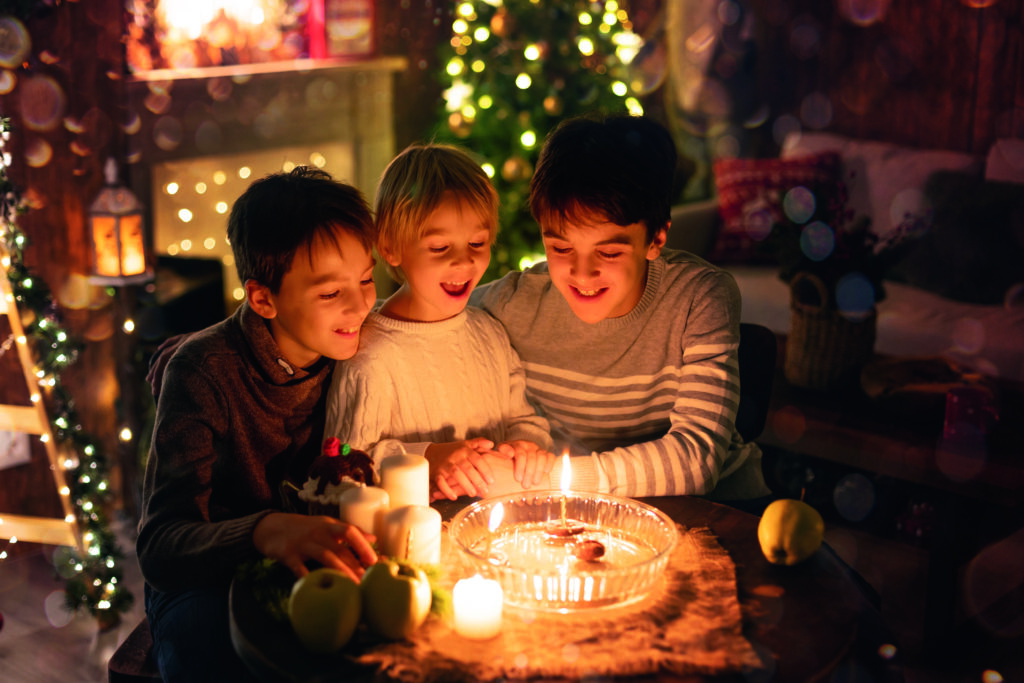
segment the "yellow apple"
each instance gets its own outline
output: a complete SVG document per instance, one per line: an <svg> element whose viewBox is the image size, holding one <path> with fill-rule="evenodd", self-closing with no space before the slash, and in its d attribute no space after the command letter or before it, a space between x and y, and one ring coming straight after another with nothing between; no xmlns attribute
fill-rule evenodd
<svg viewBox="0 0 1024 683"><path fill-rule="evenodd" d="M386 639L397 640L407 638L421 626L431 610L432 594L429 579L423 570L411 565L382 557L365 571L360 584L362 595L364 621L373 633Z"/></svg>
<svg viewBox="0 0 1024 683"><path fill-rule="evenodd" d="M763 554L770 563L782 565L793 565L803 561L812 556L818 549L823 541L824 529L824 521L816 509L804 502L792 499L779 499L768 505L763 514L758 526L758 538Z"/></svg>
<svg viewBox="0 0 1024 683"><path fill-rule="evenodd" d="M294 632L304 647L313 653L328 654L338 651L349 642L359 622L362 610L360 589L357 583L341 571L325 567L314 570L294 583L288 602L288 615Z"/></svg>

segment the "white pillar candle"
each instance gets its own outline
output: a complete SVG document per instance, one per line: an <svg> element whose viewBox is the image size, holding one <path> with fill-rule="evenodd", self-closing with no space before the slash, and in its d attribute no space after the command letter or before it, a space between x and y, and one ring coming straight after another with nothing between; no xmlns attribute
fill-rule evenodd
<svg viewBox="0 0 1024 683"><path fill-rule="evenodd" d="M380 536L383 516L389 509L389 495L384 489L374 486L358 486L345 490L339 498L339 519L360 528L364 533Z"/></svg>
<svg viewBox="0 0 1024 683"><path fill-rule="evenodd" d="M455 585L452 592L454 617L454 626L456 633L465 638L481 640L495 637L501 632L503 593L500 585L496 580L487 579L480 575L476 575L470 578L459 580Z"/></svg>
<svg viewBox="0 0 1024 683"><path fill-rule="evenodd" d="M387 456L381 462L381 487L388 493L391 508L398 508L410 505L429 506L429 464L425 457L403 453Z"/></svg>
<svg viewBox="0 0 1024 683"><path fill-rule="evenodd" d="M428 506L405 506L398 508L393 508L385 514L379 541L382 554L397 559L402 559L419 564L439 564L441 553L442 520L439 512Z"/></svg>

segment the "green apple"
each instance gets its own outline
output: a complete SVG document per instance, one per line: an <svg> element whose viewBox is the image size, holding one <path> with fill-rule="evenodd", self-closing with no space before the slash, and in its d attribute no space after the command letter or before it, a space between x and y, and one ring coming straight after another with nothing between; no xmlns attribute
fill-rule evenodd
<svg viewBox="0 0 1024 683"><path fill-rule="evenodd" d="M288 602L288 615L294 632L304 647L315 653L328 654L341 649L351 638L360 620L362 605L361 591L357 583L341 571L325 567L316 569L294 583Z"/></svg>
<svg viewBox="0 0 1024 683"><path fill-rule="evenodd" d="M374 634L387 639L396 640L407 638L421 626L430 612L432 595L429 579L423 570L409 564L382 557L365 571L360 584L362 595L364 620Z"/></svg>

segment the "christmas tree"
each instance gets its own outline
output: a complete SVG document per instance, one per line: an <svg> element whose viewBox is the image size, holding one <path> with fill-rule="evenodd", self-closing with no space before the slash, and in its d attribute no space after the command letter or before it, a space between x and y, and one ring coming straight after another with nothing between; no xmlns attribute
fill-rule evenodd
<svg viewBox="0 0 1024 683"><path fill-rule="evenodd" d="M500 229L485 281L544 258L539 230L528 211L529 182L546 134L558 123L568 117L596 111L643 113L629 67L641 46L626 13L615 0L596 2L581 0L553 3L530 0L467 0L456 4L451 40L442 50L443 83L446 107L433 139L458 144L478 156L494 183L501 200Z"/></svg>

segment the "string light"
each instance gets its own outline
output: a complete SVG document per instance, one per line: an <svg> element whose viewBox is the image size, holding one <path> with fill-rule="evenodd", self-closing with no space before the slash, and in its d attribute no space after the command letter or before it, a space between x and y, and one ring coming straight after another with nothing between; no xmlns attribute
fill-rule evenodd
<svg viewBox="0 0 1024 683"><path fill-rule="evenodd" d="M62 326L54 300L46 284L32 274L24 262L24 249L29 241L17 224L17 216L27 210L18 190L8 178L9 155L3 148L10 135L9 119L0 117L0 149L3 161L0 167L0 233L3 273L11 283L12 295L8 300L23 314L24 335L14 340L21 346L30 345L36 364L32 371L46 395L47 412L51 416L53 440L62 445L62 467L70 473L69 485L58 492L61 496L70 497L76 512L63 517L67 524L77 523L89 546L84 558L73 548L68 548L68 566L74 570L65 581L65 603L74 611L85 609L103 624L113 624L130 608L135 596L120 582L123 573L118 561L123 557L104 513L110 503L107 461L92 443L92 438L84 432L75 412L72 399L60 380L60 371L77 360L80 345ZM43 400L43 394L33 392L29 398L34 405ZM6 549L0 549L0 561L7 557ZM96 589L98 585L106 586L102 594Z"/></svg>

